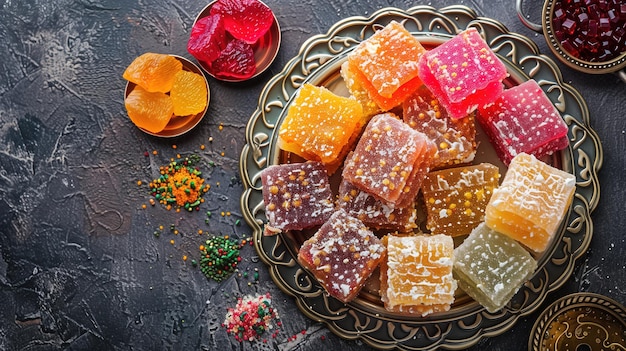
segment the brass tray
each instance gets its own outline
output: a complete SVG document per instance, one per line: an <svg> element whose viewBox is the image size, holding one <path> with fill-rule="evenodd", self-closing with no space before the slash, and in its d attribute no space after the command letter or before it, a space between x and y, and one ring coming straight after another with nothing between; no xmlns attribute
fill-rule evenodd
<svg viewBox="0 0 626 351"><path fill-rule="evenodd" d="M478 342L481 338L501 334L513 326L519 317L531 313L541 305L547 294L561 286L572 273L576 259L585 253L591 240L593 227L590 215L598 203L600 191L597 175L603 160L600 141L589 125L589 113L585 102L576 90L564 82L557 66L550 58L540 54L537 46L526 37L509 32L501 22L478 16L470 7L454 6L438 9L428 6L417 6L407 10L384 8L367 17L349 17L337 23L325 34L313 36L303 44L297 56L287 63L282 72L272 78L261 93L258 105L247 126L246 143L240 156L240 170L245 188L241 198L241 205L245 219L254 231L254 243L260 257L268 266L273 280L285 293L294 296L299 309L311 319L325 323L332 332L346 339L360 339L371 346L382 349L398 348L407 350L464 349ZM276 147L278 128L297 89L305 82L324 86L340 94L345 88L339 74L340 65L353 48L392 20L400 22L421 41L435 45L449 39L458 32L474 26L506 65L510 75L507 84L516 84L532 78L539 83L560 112L569 128L570 147L552 157L554 163L577 177L577 189L573 203L553 243L538 260L538 269L532 278L501 311L491 314L467 296L456 300L450 311L423 317L388 312L370 291L362 292L352 303L344 304L328 296L320 284L297 263L297 243L291 235L262 236L265 217L260 177L261 171L270 165L280 163L283 152Z"/></svg>

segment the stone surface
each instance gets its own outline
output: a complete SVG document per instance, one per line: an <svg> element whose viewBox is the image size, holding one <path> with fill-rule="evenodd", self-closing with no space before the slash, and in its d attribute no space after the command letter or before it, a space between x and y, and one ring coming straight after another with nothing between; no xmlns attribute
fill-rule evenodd
<svg viewBox="0 0 626 351"><path fill-rule="evenodd" d="M389 4L406 9L419 4L441 7L462 3L475 9L478 14L497 19L513 31L530 37L546 55L550 53L543 37L525 28L519 21L512 2L506 0L442 1L373 1L329 2L318 0L295 2L265 0L275 13L282 29L282 47L271 69L253 80L242 84L229 84L210 79L211 100L207 116L191 134L170 140L153 138L136 129L126 116L123 106L124 81L120 75L133 58L148 51L186 55L186 43L195 16L208 2L175 1L69 0L3 1L0 6L1 63L0 96L0 350L154 350L368 350L362 341L345 341L299 312L293 299L280 291L269 277L267 267L258 260L253 247L245 246L239 272L250 272L247 278L234 276L220 284L207 280L200 271L181 259L183 254L196 253L199 237L191 229L241 236L249 235L249 228L233 224L240 218L239 198L242 188L238 171L239 154L244 142L245 125L266 82L296 55L301 44L312 35L326 32L332 24L348 16L367 16ZM626 167L626 90L617 76L588 76L561 66L565 80L579 90L589 106L592 124L603 143L605 159L600 178L602 199L592 216L595 233L588 254L583 257L564 287L549 295L540 310L559 297L575 291L592 291L626 303L625 239L622 232L626 223L620 203L626 202L621 175ZM171 157L196 151L217 167L202 166L211 188L199 214L177 213L149 206L146 188L135 185L140 178L146 184ZM265 345L239 344L220 326L228 308L236 303L235 296L270 292L284 323L278 337ZM524 351L538 312L520 318L517 324L502 335L482 340L470 350ZM539 15L543 2L527 3L526 13ZM167 227L174 222L184 233L179 238L169 234ZM158 239L152 234L160 223L166 228ZM259 274L259 283L248 285L255 268ZM206 226L204 212L209 209L214 213ZM231 211L231 216L220 217L221 211Z"/></svg>

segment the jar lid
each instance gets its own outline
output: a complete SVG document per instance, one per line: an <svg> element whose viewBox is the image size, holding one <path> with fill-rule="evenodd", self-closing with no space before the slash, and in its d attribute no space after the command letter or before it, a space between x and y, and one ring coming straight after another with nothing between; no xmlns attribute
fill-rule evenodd
<svg viewBox="0 0 626 351"><path fill-rule="evenodd" d="M535 323L529 340L528 349L533 351L564 350L589 351L612 350L626 350L626 310L621 304L607 297L592 293L575 293L561 298L550 305L539 317Z"/></svg>

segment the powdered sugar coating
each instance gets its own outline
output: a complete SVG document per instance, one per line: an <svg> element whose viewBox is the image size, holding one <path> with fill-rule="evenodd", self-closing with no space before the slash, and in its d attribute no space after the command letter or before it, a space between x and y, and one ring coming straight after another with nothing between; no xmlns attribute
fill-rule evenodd
<svg viewBox="0 0 626 351"><path fill-rule="evenodd" d="M485 208L491 197L494 190L498 187L500 176L498 166L486 163L475 165L450 168L429 173L423 183L422 187L427 213L427 221L426 226L432 233L456 236L469 234L476 226L484 220Z"/></svg>
<svg viewBox="0 0 626 351"><path fill-rule="evenodd" d="M551 166L528 154L519 153L511 162L500 187L495 190L485 210L485 222L491 228L511 237L537 253L542 252L546 249L555 234L571 203L576 187L576 180L575 176Z"/></svg>
<svg viewBox="0 0 626 351"><path fill-rule="evenodd" d="M425 84L445 107L453 118L461 118L474 111L479 106L484 106L492 102L499 96L503 89L502 82L507 75L506 68L483 39L475 28L469 28L455 36L451 39L424 54L421 58L419 64L419 76Z"/></svg>
<svg viewBox="0 0 626 351"><path fill-rule="evenodd" d="M568 128L558 111L535 80L532 79L506 90L493 104L479 109L478 120L488 135L500 159L506 164L510 163L511 159L521 152L532 154L538 158L551 154L566 147L569 143L567 138Z"/></svg>
<svg viewBox="0 0 626 351"><path fill-rule="evenodd" d="M361 105L356 99L338 96L324 87L314 86L310 84L304 84L299 90L294 100L289 106L286 117L279 129L279 147L284 150L292 152L310 161L319 161L326 166L329 173L333 173L340 165L347 153L353 145L366 122Z"/></svg>
<svg viewBox="0 0 626 351"><path fill-rule="evenodd" d="M346 160L342 174L344 178L360 189L394 206L405 206L413 202L423 179L430 168L430 163L436 152L436 147L424 134L414 130L391 113L375 115L367 126L354 151Z"/></svg>
<svg viewBox="0 0 626 351"><path fill-rule="evenodd" d="M457 283L452 274L454 244L452 238L446 235L410 235L404 236L390 235L386 237L387 243L387 258L381 266L381 298L388 310L405 312L418 313L424 316L434 312L447 311L454 300L454 293L457 287Z"/></svg>
<svg viewBox="0 0 626 351"><path fill-rule="evenodd" d="M438 155L433 161L431 167L435 169L445 166L471 162L475 157L477 145L475 139L476 132L474 114L470 114L464 118L453 119L430 91L425 86L421 86L417 91L403 102L403 120L414 129L427 135L435 144L438 150Z"/></svg>
<svg viewBox="0 0 626 351"><path fill-rule="evenodd" d="M338 199L339 207L343 209L351 215L359 219L370 228L392 230L396 230L404 232L409 231L417 227L416 221L417 213L415 203L411 203L406 207L392 207L369 194L359 189L344 179L339 186Z"/></svg>
<svg viewBox="0 0 626 351"><path fill-rule="evenodd" d="M490 312L495 312L503 307L519 289L524 282L530 279L536 268L537 264L530 254L518 242L507 236L494 231L482 223L472 231L470 235L454 251L455 259L453 272L461 288Z"/></svg>
<svg viewBox="0 0 626 351"><path fill-rule="evenodd" d="M266 228L265 234L275 234L280 231L295 230L300 230L323 224L330 217L334 210L333 196L331 191L327 172L321 163L312 161L302 163L273 165L263 170L261 174L262 188L266 213L269 228Z"/></svg>
<svg viewBox="0 0 626 351"><path fill-rule="evenodd" d="M314 235L303 243L298 254L298 262L313 274L330 295L343 302L348 302L356 297L366 280L379 264L385 252L385 248L377 237L358 219L348 215L344 210L338 210L331 217Z"/></svg>

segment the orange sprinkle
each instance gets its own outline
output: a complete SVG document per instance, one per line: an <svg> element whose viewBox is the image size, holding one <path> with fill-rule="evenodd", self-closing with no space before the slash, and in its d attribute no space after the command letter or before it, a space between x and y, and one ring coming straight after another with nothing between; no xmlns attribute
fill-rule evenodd
<svg viewBox="0 0 626 351"><path fill-rule="evenodd" d="M142 185L142 181L141 180L137 180L137 185L140 186Z"/></svg>
<svg viewBox="0 0 626 351"><path fill-rule="evenodd" d="M157 155L158 153L158 151L157 150L153 150L152 153L153 155Z"/></svg>

